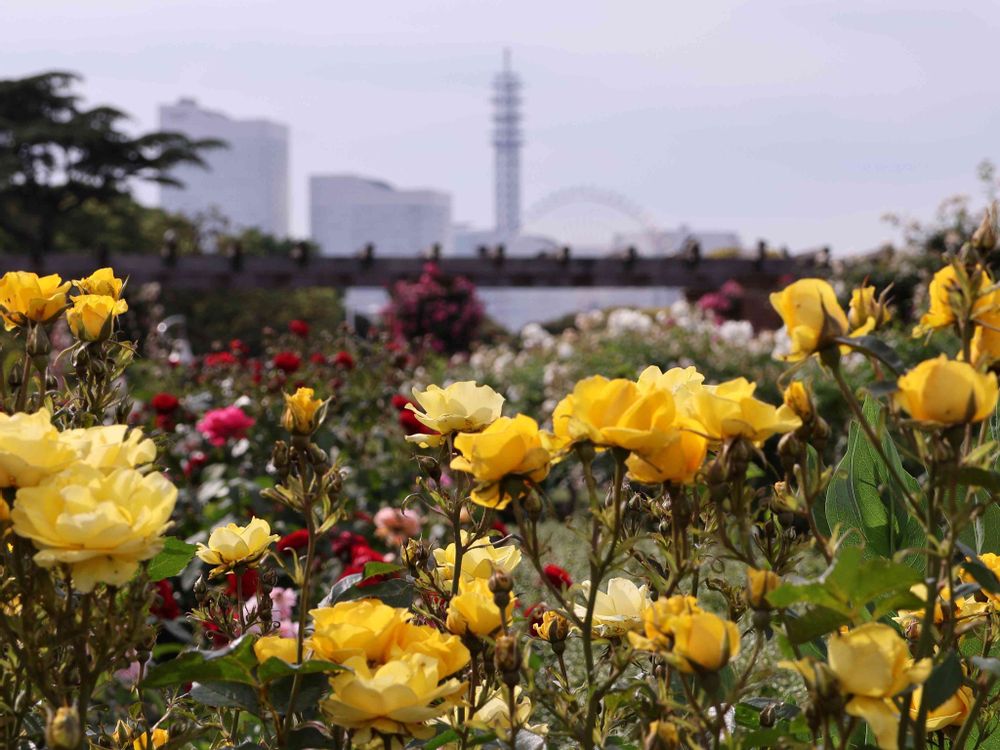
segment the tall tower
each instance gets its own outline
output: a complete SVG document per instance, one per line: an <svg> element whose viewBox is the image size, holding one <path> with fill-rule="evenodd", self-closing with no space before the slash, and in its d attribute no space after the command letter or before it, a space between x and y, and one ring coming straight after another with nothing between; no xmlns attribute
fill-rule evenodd
<svg viewBox="0 0 1000 750"><path fill-rule="evenodd" d="M493 140L495 151L495 208L496 230L501 237L512 238L519 234L521 223L520 169L520 149L522 145L521 120L521 80L511 69L510 49L505 49L503 56L503 70L495 76L493 84L494 123Z"/></svg>

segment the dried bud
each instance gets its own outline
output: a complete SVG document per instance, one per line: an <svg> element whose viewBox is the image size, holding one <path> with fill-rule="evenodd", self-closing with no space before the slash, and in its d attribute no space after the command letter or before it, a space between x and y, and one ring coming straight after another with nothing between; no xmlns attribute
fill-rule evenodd
<svg viewBox="0 0 1000 750"><path fill-rule="evenodd" d="M542 502L535 492L529 492L522 501L522 506L528 518L532 521L538 521L542 513Z"/></svg>
<svg viewBox="0 0 1000 750"><path fill-rule="evenodd" d="M427 549L419 539L414 538L410 538L405 546L402 547L401 554L402 561L410 571L414 575L425 566L428 559Z"/></svg>
<svg viewBox="0 0 1000 750"><path fill-rule="evenodd" d="M328 453L314 443L309 443L308 456L310 462L319 473L324 473L330 464L330 459Z"/></svg>
<svg viewBox="0 0 1000 750"><path fill-rule="evenodd" d="M277 471L282 474L286 474L289 466L289 448L286 442L282 440L277 440L273 447L271 460Z"/></svg>
<svg viewBox="0 0 1000 750"><path fill-rule="evenodd" d="M196 580L193 586L193 592L196 598L199 602L204 600L208 592L208 586L203 576L199 576Z"/></svg>
<svg viewBox="0 0 1000 750"><path fill-rule="evenodd" d="M424 455L419 455L417 459L418 466L425 475L436 483L440 482L441 472L440 466L437 460L430 456Z"/></svg>
<svg viewBox="0 0 1000 750"><path fill-rule="evenodd" d="M25 352L32 358L47 357L51 350L51 343L43 325L32 325L27 339Z"/></svg>
<svg viewBox="0 0 1000 750"><path fill-rule="evenodd" d="M494 662L497 670L502 674L504 682L509 686L516 684L521 664L521 656L516 639L513 635L500 635L496 638L494 656Z"/></svg>
<svg viewBox="0 0 1000 750"><path fill-rule="evenodd" d="M511 575L501 568L497 568L489 579L488 586L494 597L494 603L501 612L506 612L508 606L510 602L510 595L513 585L513 581Z"/></svg>
<svg viewBox="0 0 1000 750"><path fill-rule="evenodd" d="M979 226L972 236L971 241L972 247L981 252L988 253L992 251L996 246L997 242L996 219L996 204L994 203L988 207Z"/></svg>
<svg viewBox="0 0 1000 750"><path fill-rule="evenodd" d="M79 747L82 737L82 732L79 714L76 708L63 706L54 713L49 711L48 721L45 730L45 736L48 747L52 750L75 750Z"/></svg>

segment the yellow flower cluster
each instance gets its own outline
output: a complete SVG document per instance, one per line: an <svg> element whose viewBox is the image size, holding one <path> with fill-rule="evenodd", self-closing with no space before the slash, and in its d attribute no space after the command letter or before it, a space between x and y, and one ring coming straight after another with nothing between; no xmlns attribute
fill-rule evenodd
<svg viewBox="0 0 1000 750"><path fill-rule="evenodd" d="M125 283L116 277L112 268L101 268L86 278L72 282L80 293L69 299L70 282L63 282L60 276L55 274L42 277L30 272L7 272L0 280L0 312L7 330L32 324L49 325L65 310L67 324L75 337L82 341L102 341L110 336L116 317L128 310L127 302L120 297Z"/></svg>
<svg viewBox="0 0 1000 750"><path fill-rule="evenodd" d="M16 488L14 507L8 514L15 534L31 540L37 550L33 560L45 569L65 565L72 574L73 586L80 592L90 592L97 584L122 585L136 573L140 563L158 554L177 497L177 489L160 473L139 470L155 459L156 446L139 431L118 425L60 431L52 424L49 412L44 409L34 413L0 414L0 486Z"/></svg>
<svg viewBox="0 0 1000 750"><path fill-rule="evenodd" d="M457 636L444 634L433 627L413 624L408 610L391 607L375 599L336 603L331 607L310 610L315 626L308 646L316 657L345 665L349 670L330 678L332 692L320 705L330 723L354 730L356 742L363 744L375 734L425 738L433 735L432 721L448 714L462 699L467 685L452 676L470 661L470 654Z"/></svg>

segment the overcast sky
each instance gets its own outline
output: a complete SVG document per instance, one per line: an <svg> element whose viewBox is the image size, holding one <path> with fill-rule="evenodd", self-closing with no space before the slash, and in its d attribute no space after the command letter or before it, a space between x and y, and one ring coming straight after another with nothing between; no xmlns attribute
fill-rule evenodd
<svg viewBox="0 0 1000 750"><path fill-rule="evenodd" d="M983 201L974 170L982 158L1000 159L1000 100L997 81L1000 2L951 0L726 1L627 0L405 0L357 2L284 0L0 0L0 77L58 68L80 72L88 101L114 104L133 114L137 127L155 128L157 105L187 95L234 116L261 116L289 123L291 133L293 230L307 232L307 175L351 171L382 178L402 187L429 186L451 192L455 220L492 224L492 157L489 145L489 84L505 45L512 48L515 68L525 79L524 193L526 206L561 188L585 184L620 193L642 208L661 226L737 230L747 244L761 237L796 248L832 244L837 252L864 250L894 236L880 216L890 210L928 217L942 198L961 191ZM568 207L547 221L584 222L590 211ZM627 230L630 221L609 214L607 222Z"/></svg>

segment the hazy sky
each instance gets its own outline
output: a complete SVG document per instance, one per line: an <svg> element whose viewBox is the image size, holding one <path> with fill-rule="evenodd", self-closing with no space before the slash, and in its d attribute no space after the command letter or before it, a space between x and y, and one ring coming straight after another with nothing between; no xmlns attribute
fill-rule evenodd
<svg viewBox="0 0 1000 750"><path fill-rule="evenodd" d="M624 194L663 226L737 230L748 244L760 236L795 249L829 243L839 252L867 249L894 235L879 217L890 209L928 217L941 199L959 191L979 195L974 168L982 158L1000 158L1000 103L996 53L1000 21L1000 3L956 0L725 1L403 0L365 2L274 0L0 0L0 76L15 76L58 67L81 72L88 101L114 104L132 113L138 127L155 127L156 105L187 95L234 116L264 116L291 126L293 230L307 232L307 175L349 171L376 176L403 187L428 186L452 192L455 220L492 224L492 156L489 144L489 83L506 45L526 85L525 204L560 188L586 184ZM590 213L586 208L564 209L548 222L584 222ZM608 213L607 222L628 229L629 223Z"/></svg>

